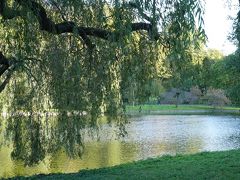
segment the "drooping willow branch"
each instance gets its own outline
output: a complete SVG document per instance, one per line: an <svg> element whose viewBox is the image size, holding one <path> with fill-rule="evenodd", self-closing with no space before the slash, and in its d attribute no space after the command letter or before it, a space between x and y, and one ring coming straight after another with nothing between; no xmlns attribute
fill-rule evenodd
<svg viewBox="0 0 240 180"><path fill-rule="evenodd" d="M111 31L104 29L92 27L87 27L77 26L75 22L70 21L66 21L61 23L56 23L49 18L44 7L40 4L32 0L16 0L16 2L20 5L24 7L27 7L36 17L38 21L41 30L43 30L53 34L74 33L76 29L79 35L83 39L87 46L92 47L91 41L90 40L88 36L91 36L99 38L106 40L113 40L112 37L117 34L113 31ZM8 8L6 4L6 0L0 0L0 15L2 15L4 19L12 19L14 15L19 17L21 13L17 11L11 11L15 13L8 13L10 8ZM151 23L139 22L141 23L132 23L130 26L130 30L131 32L135 31L144 30L148 31L149 33L152 32L153 27Z"/></svg>
<svg viewBox="0 0 240 180"><path fill-rule="evenodd" d="M77 24L71 21L65 21L61 23L56 23L51 19L49 18L45 9L41 4L32 0L15 0L20 6L24 7L25 11L27 8L29 12L33 13L37 20L39 24L40 30L42 30L52 34L56 34L73 33L77 32L78 34L83 40L89 49L93 49L94 47L89 37L90 36L110 41L116 41L121 38L116 35L119 34L115 31L112 31L104 29L92 27L77 26ZM8 6L6 0L0 0L0 15L5 19L12 19L18 17L25 18L25 13L21 12L23 10L16 10ZM144 30L148 32L151 37L154 28L150 21L150 23L141 22L137 23L131 23L129 27L130 27L130 32L138 31L140 30ZM7 71L10 69L9 60L0 52L0 78ZM6 74L6 78L0 87L0 93L4 89L9 80L11 76L9 72L7 76ZM154 35L155 39L159 37L159 35ZM141 14L144 15L145 20L147 15ZM146 19L150 20L149 17Z"/></svg>
<svg viewBox="0 0 240 180"><path fill-rule="evenodd" d="M138 9L137 10L140 16L141 14L142 18L143 18L149 22L153 22L153 18L150 17L145 13L143 11L140 7L136 2L134 3L135 2L130 2L125 5L126 6L134 9Z"/></svg>

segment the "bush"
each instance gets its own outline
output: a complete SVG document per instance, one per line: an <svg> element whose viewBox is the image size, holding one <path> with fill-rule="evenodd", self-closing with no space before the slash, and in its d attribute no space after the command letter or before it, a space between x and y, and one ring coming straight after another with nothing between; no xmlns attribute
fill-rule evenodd
<svg viewBox="0 0 240 180"><path fill-rule="evenodd" d="M198 104L200 103L200 99L202 95L202 93L200 89L196 86L191 88L190 87L190 91L185 91L183 92L184 102L186 104Z"/></svg>
<svg viewBox="0 0 240 180"><path fill-rule="evenodd" d="M201 90L197 87L193 87L189 90L191 91L186 91L180 90L176 88L172 88L171 90L164 93L161 97L161 103L164 104L176 104L177 98L176 99L176 94L179 93L178 102L180 104L196 104L200 102L200 97L201 99L202 94Z"/></svg>
<svg viewBox="0 0 240 180"><path fill-rule="evenodd" d="M211 105L215 107L218 106L222 106L227 105L231 103L229 99L227 97L222 89L215 89L211 88L209 89L208 89L206 94L203 98L208 105Z"/></svg>
<svg viewBox="0 0 240 180"><path fill-rule="evenodd" d="M192 95L200 98L202 96L202 92L199 88L198 86L195 86L190 88L190 92Z"/></svg>
<svg viewBox="0 0 240 180"><path fill-rule="evenodd" d="M180 93L180 97L181 96L181 91L179 89L173 88L171 90L166 92L161 95L161 101L160 99L161 104L175 104L177 103L177 99L176 94L179 93ZM180 98L178 99L178 103L182 104L180 103L182 103L182 99Z"/></svg>

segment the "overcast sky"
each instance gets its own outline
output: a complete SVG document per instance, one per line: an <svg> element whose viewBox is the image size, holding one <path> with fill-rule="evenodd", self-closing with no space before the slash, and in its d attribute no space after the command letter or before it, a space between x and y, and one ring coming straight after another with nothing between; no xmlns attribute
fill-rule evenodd
<svg viewBox="0 0 240 180"><path fill-rule="evenodd" d="M232 43L228 41L227 37L232 30L232 22L233 21L229 20L229 16L236 17L237 11L236 5L238 4L238 0L231 0L231 9L226 2L228 0L206 0L205 18L205 27L206 33L208 37L208 48L212 48L217 49L221 51L226 55L231 53L235 51L237 49L236 48Z"/></svg>

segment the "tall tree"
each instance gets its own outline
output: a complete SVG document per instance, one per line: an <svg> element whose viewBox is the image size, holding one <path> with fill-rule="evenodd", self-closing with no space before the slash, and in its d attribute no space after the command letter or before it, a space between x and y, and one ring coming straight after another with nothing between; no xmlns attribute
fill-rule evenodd
<svg viewBox="0 0 240 180"><path fill-rule="evenodd" d="M134 94L140 102L149 96L148 90L142 87L151 80L165 76L164 59L169 53L182 54L198 39L204 40L205 36L202 26L202 6L200 0L164 0L160 1L154 0L0 0L0 101L2 108L19 113L23 111L31 112L29 116L18 116L8 120L8 126L13 139L13 151L11 155L13 159L25 160L26 164L33 164L43 159L48 152L54 152L64 146L70 156L81 155L83 148L82 138L83 128L96 126L98 123L97 118L103 111L112 116L120 114L123 103L127 90L132 87L136 90ZM60 111L61 116L49 126L48 117L34 116L34 112L48 109ZM125 119L118 116L118 118L108 118L109 123L115 120L120 135L124 135L124 130ZM82 116L82 112L86 112L90 116ZM78 117L69 116L70 112ZM49 128L56 131L50 133Z"/></svg>
<svg viewBox="0 0 240 180"><path fill-rule="evenodd" d="M200 1L190 0L165 0L161 1L151 0L133 0L129 1L115 0L70 0L66 1L60 0L0 0L0 13L1 17L0 32L0 74L1 82L0 89L2 93L8 84L8 90L4 92L10 104L14 105L16 109L23 107L36 108L42 108L47 107L59 109L66 109L87 111L94 117L104 111L117 113L119 107L122 103L123 93L133 79L140 89L142 84L154 76L161 76L159 65L162 61L162 57L171 52L182 53L197 39L206 39L202 25L202 14L203 8ZM139 97L143 94L140 90Z"/></svg>
<svg viewBox="0 0 240 180"><path fill-rule="evenodd" d="M239 10L235 19L233 27L233 32L231 36L231 40L234 42L237 47L237 48L236 52L226 57L225 56L224 63L222 64L222 68L224 72L225 73L222 73L220 77L221 77L223 83L222 84L225 89L226 89L228 94L230 98L233 103L239 105L240 103L240 78L239 79L240 75L240 1L237 2L239 2L238 7Z"/></svg>

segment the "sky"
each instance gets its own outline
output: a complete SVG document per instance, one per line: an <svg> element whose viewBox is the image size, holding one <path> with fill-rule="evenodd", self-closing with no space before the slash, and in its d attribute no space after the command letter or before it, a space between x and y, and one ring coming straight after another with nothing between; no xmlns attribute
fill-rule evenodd
<svg viewBox="0 0 240 180"><path fill-rule="evenodd" d="M231 17L236 17L237 11L238 0L231 0L231 6L228 5L227 0L205 0L205 13L204 17L205 25L205 30L208 37L208 41L207 46L208 48L217 49L221 51L226 55L233 53L236 49L236 46L227 39L228 35L232 32L232 25L233 21L229 19L229 15Z"/></svg>

